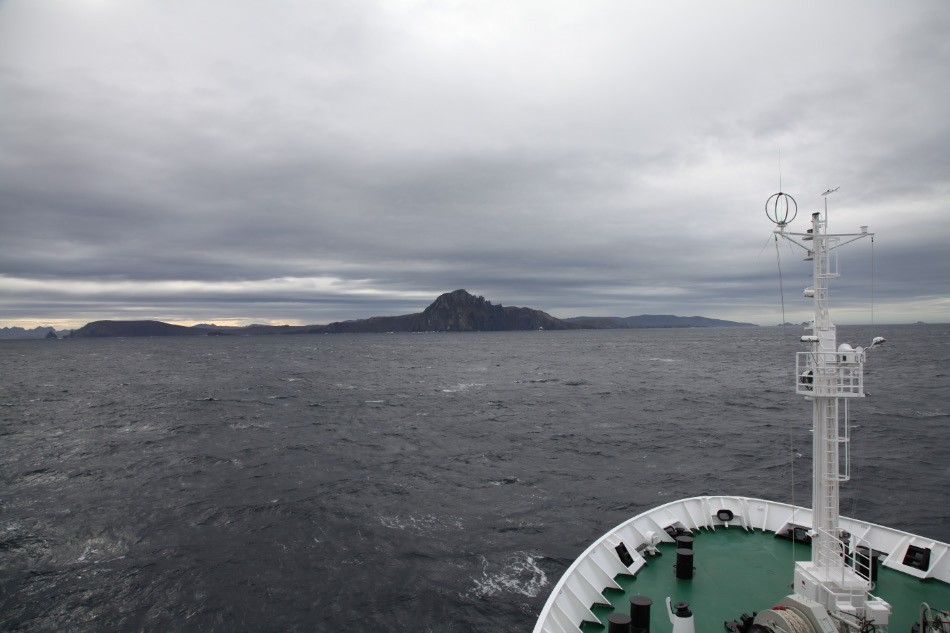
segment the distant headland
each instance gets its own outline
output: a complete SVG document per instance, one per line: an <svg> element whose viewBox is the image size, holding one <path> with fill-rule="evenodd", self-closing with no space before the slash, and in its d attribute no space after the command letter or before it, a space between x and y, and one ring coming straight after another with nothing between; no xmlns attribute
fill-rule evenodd
<svg viewBox="0 0 950 633"><path fill-rule="evenodd" d="M755 326L751 324L701 317L682 317L671 315L644 315L633 317L581 317L558 319L542 311L524 307L514 307L493 304L481 296L475 296L462 289L441 295L421 313L396 316L381 316L364 319L336 322L324 325L290 326L253 325L244 327L219 327L207 324L189 327L156 321L94 321L64 336L87 337L219 336L238 335L365 333L414 332L465 332L641 328L698 327L722 327Z"/></svg>

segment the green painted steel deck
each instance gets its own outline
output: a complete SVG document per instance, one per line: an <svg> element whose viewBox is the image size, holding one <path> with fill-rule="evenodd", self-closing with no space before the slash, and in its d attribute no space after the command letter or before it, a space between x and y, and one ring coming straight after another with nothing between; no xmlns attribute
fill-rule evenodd
<svg viewBox="0 0 950 633"><path fill-rule="evenodd" d="M674 565L676 561L675 545L668 543L659 544L662 556L647 557L648 563L638 571L636 576L620 575L615 579L625 590L608 589L603 594L610 606L593 606L592 611L605 625L585 622L580 630L591 632L606 630L607 616L615 611L629 613L629 596L644 595L654 600L651 610L651 633L668 633L672 628L666 610L666 598L671 597L673 604L689 601L698 633L725 631L724 622L738 619L740 615L769 609L792 591L794 560L810 560L811 546L775 537L773 533L721 527L713 531L700 530L693 533L694 575L691 580L676 579ZM950 585L937 581L922 581L880 565L877 587L871 593L885 599L893 606L888 629L891 633L908 633L918 617L920 603L925 602L936 608L950 610Z"/></svg>

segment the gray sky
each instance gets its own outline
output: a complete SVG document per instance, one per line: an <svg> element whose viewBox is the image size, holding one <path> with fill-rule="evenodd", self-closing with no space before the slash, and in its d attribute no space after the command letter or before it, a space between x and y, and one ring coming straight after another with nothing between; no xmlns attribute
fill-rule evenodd
<svg viewBox="0 0 950 633"><path fill-rule="evenodd" d="M180 323L311 323L422 311L440 293L463 287L496 303L533 307L560 316L671 313L775 324L781 320L779 277L764 202L780 186L799 201L798 231L821 205L823 190L840 187L829 199L831 231L851 232L866 224L878 237L850 246L841 253L842 279L832 283L833 319L860 323L875 322L950 321L950 115L950 5L947 1L768 2L505 1L0 0L0 325L71 327L99 319L156 319ZM786 245L781 252L787 318L804 321L811 305L800 295L810 269Z"/></svg>

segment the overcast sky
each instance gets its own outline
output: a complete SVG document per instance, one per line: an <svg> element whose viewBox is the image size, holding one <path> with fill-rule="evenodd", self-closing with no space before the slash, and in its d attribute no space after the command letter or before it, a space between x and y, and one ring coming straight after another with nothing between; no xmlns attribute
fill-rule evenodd
<svg viewBox="0 0 950 633"><path fill-rule="evenodd" d="M776 250L763 204L780 187L799 201L798 231L823 204L822 191L840 187L829 199L831 231L852 232L867 224L877 235L841 250L841 279L831 283L833 318L840 323L865 323L874 322L950 321L950 1L710 2L452 0L408 1L110 0L0 0L0 325L73 327L97 319L155 319L183 324L312 323L419 312L441 294L461 287L497 303L542 309L556 316L665 314L698 315L775 325L782 317ZM787 318L806 319L809 265L786 245L780 249Z"/></svg>

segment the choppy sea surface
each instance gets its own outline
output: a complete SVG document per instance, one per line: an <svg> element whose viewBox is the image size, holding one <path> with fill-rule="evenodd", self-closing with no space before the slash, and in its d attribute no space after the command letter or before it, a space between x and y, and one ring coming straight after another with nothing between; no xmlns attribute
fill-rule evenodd
<svg viewBox="0 0 950 633"><path fill-rule="evenodd" d="M606 530L644 509L684 496L735 493L810 506L811 404L793 393L794 357L801 328L737 328L447 334L344 335L0 341L0 631L529 631L553 584L577 555ZM870 396L852 405L852 480L842 486L841 513L950 542L950 326L839 327L839 340L865 345L878 334L889 343L870 352L864 385Z"/></svg>

